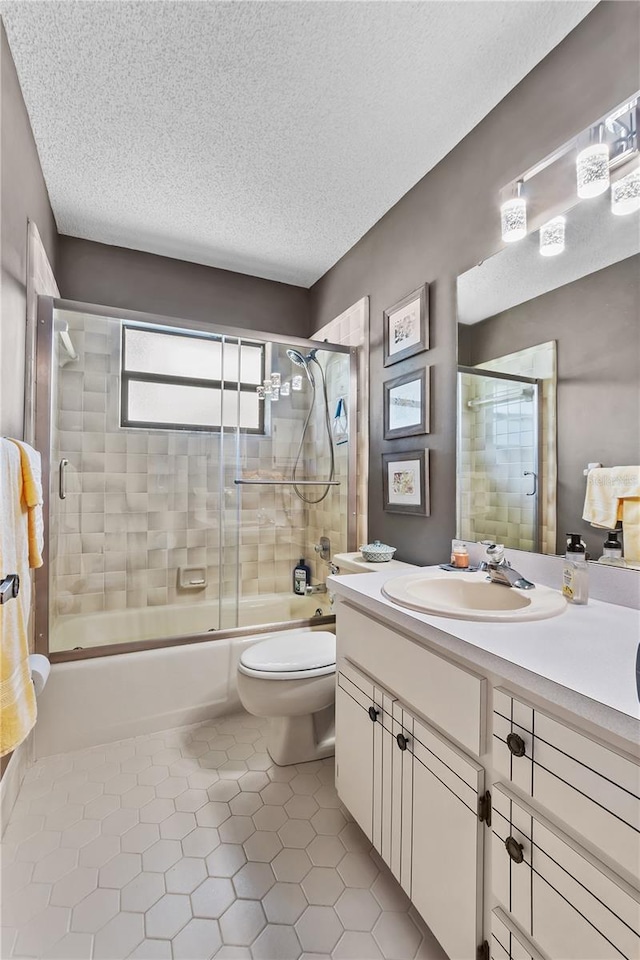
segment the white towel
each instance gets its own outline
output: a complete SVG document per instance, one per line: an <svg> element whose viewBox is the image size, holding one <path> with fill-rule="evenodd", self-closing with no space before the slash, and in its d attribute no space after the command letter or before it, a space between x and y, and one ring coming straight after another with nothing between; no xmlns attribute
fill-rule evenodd
<svg viewBox="0 0 640 960"><path fill-rule="evenodd" d="M640 497L640 466L618 466L607 468L597 468L590 470L587 479L586 493L583 514L583 519L596 527L613 530L619 520L623 519L623 509L622 500Z"/></svg>

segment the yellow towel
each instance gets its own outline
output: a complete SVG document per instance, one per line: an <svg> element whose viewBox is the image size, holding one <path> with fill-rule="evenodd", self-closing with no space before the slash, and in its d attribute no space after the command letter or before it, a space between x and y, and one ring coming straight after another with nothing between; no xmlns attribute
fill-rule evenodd
<svg viewBox="0 0 640 960"><path fill-rule="evenodd" d="M29 570L28 509L24 496L24 487L20 453L16 445L0 437L0 578L16 572L20 578L19 596L0 606L0 756L9 753L25 739L35 722L37 709L34 689L28 664L28 624L30 609L31 583Z"/></svg>
<svg viewBox="0 0 640 960"><path fill-rule="evenodd" d="M9 438L18 447L20 454L23 488L22 495L28 511L29 566L36 569L43 564L42 553L44 544L43 503L43 497L41 475L41 458L39 453L29 445L24 442Z"/></svg>
<svg viewBox="0 0 640 960"><path fill-rule="evenodd" d="M627 499L640 497L640 466L620 466L608 468L595 468L588 473L583 519L597 527L613 530L618 520L622 518L623 506L621 502Z"/></svg>

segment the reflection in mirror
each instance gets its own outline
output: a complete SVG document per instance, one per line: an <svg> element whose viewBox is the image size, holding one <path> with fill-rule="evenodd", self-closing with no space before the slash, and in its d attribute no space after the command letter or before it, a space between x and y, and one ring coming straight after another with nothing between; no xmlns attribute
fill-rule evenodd
<svg viewBox="0 0 640 960"><path fill-rule="evenodd" d="M458 443L457 536L472 540L492 539L513 547L553 554L564 553L567 532L580 532L592 559L600 559L608 532L583 520L587 464L599 463L609 468L640 464L640 230L637 213L623 217L611 215L609 194L578 204L566 213L566 249L559 257L540 256L538 232L503 250L458 278ZM625 558L630 565L637 565L632 541L640 541L628 527Z"/></svg>

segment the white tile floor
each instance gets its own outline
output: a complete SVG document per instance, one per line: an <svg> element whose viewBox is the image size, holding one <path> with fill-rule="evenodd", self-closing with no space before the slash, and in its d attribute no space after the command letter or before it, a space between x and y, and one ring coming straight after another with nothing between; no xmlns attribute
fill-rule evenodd
<svg viewBox="0 0 640 960"><path fill-rule="evenodd" d="M442 960L445 955L338 799L333 783L333 759L284 768L272 764L264 746L264 721L242 714L203 725L155 734L40 761L29 770L2 842L1 957L39 957L63 960L122 960L127 957L154 960L208 960L213 957L285 960L333 958L360 960Z"/></svg>

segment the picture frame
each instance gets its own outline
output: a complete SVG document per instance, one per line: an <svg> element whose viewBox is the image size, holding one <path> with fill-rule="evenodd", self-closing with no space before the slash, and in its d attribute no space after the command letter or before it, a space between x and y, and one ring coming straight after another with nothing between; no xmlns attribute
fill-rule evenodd
<svg viewBox="0 0 640 960"><path fill-rule="evenodd" d="M428 283L421 286L384 311L383 317L384 367L389 366L429 349L429 332Z"/></svg>
<svg viewBox="0 0 640 960"><path fill-rule="evenodd" d="M399 376L383 383L383 405L384 439L389 440L409 436L414 436L429 433L430 407L430 365L416 371Z"/></svg>
<svg viewBox="0 0 640 960"><path fill-rule="evenodd" d="M383 482L383 510L391 513L430 516L429 451L426 447L422 450L382 454Z"/></svg>

